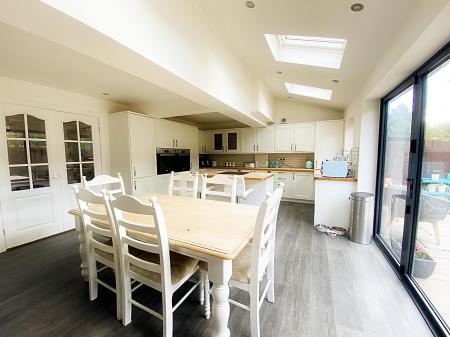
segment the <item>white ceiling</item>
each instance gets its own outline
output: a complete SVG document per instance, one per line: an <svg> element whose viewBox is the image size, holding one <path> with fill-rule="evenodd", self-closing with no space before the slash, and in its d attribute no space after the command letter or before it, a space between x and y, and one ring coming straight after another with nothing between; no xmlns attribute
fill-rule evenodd
<svg viewBox="0 0 450 337"><path fill-rule="evenodd" d="M163 107L166 115L177 115L189 113L204 112L205 108L195 103L129 74L57 44L17 29L0 22L0 43L2 47L0 53L0 76L41 84L111 101L132 108L137 106L146 107L147 111L138 111L151 114L152 106ZM106 97L103 92L111 93Z"/></svg>
<svg viewBox="0 0 450 337"><path fill-rule="evenodd" d="M301 100L340 109L345 108L353 96L360 88L391 41L399 27L405 23L411 10L419 0L284 0L252 0L257 6L253 9L246 8L244 0L229 0L225 1L207 0L199 0L200 4L206 13L219 28L228 40L230 44L257 76L263 79L276 97L285 99L289 96L294 96L292 100ZM340 70L275 62L264 37L264 33L279 34L287 34L348 39ZM327 102L288 94L283 82L307 85L333 90L331 101ZM360 2L366 6L361 13L355 13L350 10L351 3ZM338 84L332 82L333 78L339 80ZM277 70L282 71L282 75L276 74Z"/></svg>

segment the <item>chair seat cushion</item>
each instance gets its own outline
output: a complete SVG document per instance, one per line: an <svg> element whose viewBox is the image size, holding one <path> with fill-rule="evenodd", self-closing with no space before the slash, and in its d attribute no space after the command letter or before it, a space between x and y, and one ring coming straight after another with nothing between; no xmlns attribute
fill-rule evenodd
<svg viewBox="0 0 450 337"><path fill-rule="evenodd" d="M193 272L196 267L198 266L199 260L181 254L170 252L171 278L172 285L174 285L181 281L184 277ZM153 281L160 283L161 281L161 275L157 273L146 270L139 267L130 263L130 269L135 272ZM149 252L145 252L137 256L141 259L154 263L159 264L160 262L160 256L157 254L147 253Z"/></svg>
<svg viewBox="0 0 450 337"><path fill-rule="evenodd" d="M236 258L232 261L232 280L243 283L249 284L251 276L251 261L252 247L252 243L249 243ZM264 254L264 249L263 247L260 254Z"/></svg>

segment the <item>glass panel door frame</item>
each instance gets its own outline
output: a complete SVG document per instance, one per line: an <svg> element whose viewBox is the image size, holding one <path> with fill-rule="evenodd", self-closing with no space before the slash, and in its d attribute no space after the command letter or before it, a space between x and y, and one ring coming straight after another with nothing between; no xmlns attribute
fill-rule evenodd
<svg viewBox="0 0 450 337"><path fill-rule="evenodd" d="M424 114L426 87L426 76L450 59L450 42L429 60L413 73L395 89L382 98L381 103L378 154L377 179L376 190L374 226L375 241L397 274L427 322L430 328L436 336L450 336L450 329L431 302L412 276L413 265L418 221L419 203L421 192L421 180L425 137L425 127ZM404 91L414 84L414 95L409 164L408 171L408 180L405 215L401 258L399 262L380 236L381 217L383 190L386 142L387 112L387 105L390 100Z"/></svg>

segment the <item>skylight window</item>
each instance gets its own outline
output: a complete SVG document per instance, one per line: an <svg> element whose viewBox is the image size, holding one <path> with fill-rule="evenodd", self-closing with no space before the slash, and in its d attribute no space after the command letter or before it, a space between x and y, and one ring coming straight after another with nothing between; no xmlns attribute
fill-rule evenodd
<svg viewBox="0 0 450 337"><path fill-rule="evenodd" d="M316 37L311 37L285 34L283 35L265 34L266 40L276 61L284 62L339 69L347 41L343 39Z"/></svg>
<svg viewBox="0 0 450 337"><path fill-rule="evenodd" d="M302 85L285 82L286 89L287 89L289 93L297 95L306 96L320 99L325 100L330 100L332 95L332 90Z"/></svg>

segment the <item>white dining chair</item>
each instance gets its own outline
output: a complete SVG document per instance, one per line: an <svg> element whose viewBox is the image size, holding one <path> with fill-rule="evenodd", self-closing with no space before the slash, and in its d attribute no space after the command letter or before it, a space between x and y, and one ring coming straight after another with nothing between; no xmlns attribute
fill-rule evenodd
<svg viewBox="0 0 450 337"><path fill-rule="evenodd" d="M92 219L108 222L109 218L104 206L104 195L96 193L84 188L79 189L75 186L75 195L81 214L82 224L84 229L87 253L89 288L89 296L91 301L95 300L98 295L98 283L116 294L116 303L117 319L122 319L122 308L121 301L122 295L120 277L119 259L117 247L116 235L113 226L101 226ZM98 274L108 268L113 269L115 276L115 286L112 286L99 279ZM97 270L97 262L104 266Z"/></svg>
<svg viewBox="0 0 450 337"><path fill-rule="evenodd" d="M129 195L120 195L115 200L105 193L106 208L111 221L117 229L118 236L120 243L120 250L121 280L123 288L123 326L131 323L131 314L133 305L158 318L163 321L163 336L168 337L172 336L173 330L173 313L201 282L196 282L176 304L172 305L173 294L198 271L198 260L187 256L175 253L169 253L168 237L163 213L154 196L150 200L150 204L146 204ZM132 291L144 284L162 293L162 314L151 309L132 298ZM141 251L141 254L134 254L130 251L131 247ZM132 289L132 280L136 280L140 283Z"/></svg>
<svg viewBox="0 0 450 337"><path fill-rule="evenodd" d="M113 194L113 195L120 194L125 194L125 190L123 178L119 172L117 177L106 175L101 175L95 176L92 180L88 181L84 175L82 178L82 187L89 189L95 192L100 192L104 189Z"/></svg>
<svg viewBox="0 0 450 337"><path fill-rule="evenodd" d="M246 199L249 194L253 192L253 189L251 188L247 189L246 187L245 178L242 176L236 176L237 178L237 189L236 187L237 200L238 204L240 198L245 199Z"/></svg>
<svg viewBox="0 0 450 337"><path fill-rule="evenodd" d="M217 174L210 178L209 179L205 173L202 180L202 187L201 198L204 199L211 197L216 200L224 200L228 201L232 203L236 203L237 189L237 176L235 175L231 177L221 174Z"/></svg>
<svg viewBox="0 0 450 337"><path fill-rule="evenodd" d="M181 172L175 174L172 170L170 177L168 189L168 194L171 195L189 196L187 197L197 198L198 194L198 184L199 178L198 173L193 174L189 172Z"/></svg>
<svg viewBox="0 0 450 337"><path fill-rule="evenodd" d="M251 331L251 337L260 337L260 324L259 311L266 295L269 302L274 302L274 257L276 225L278 212L284 186L280 186L274 191L272 195L268 196L260 207L257 217L254 236L251 243L247 245L241 253L233 260L232 271L232 275L229 286L238 288L249 293L250 297L250 305L246 305L229 298L230 303L250 311ZM266 284L260 297L260 284L264 279L266 275Z"/></svg>

